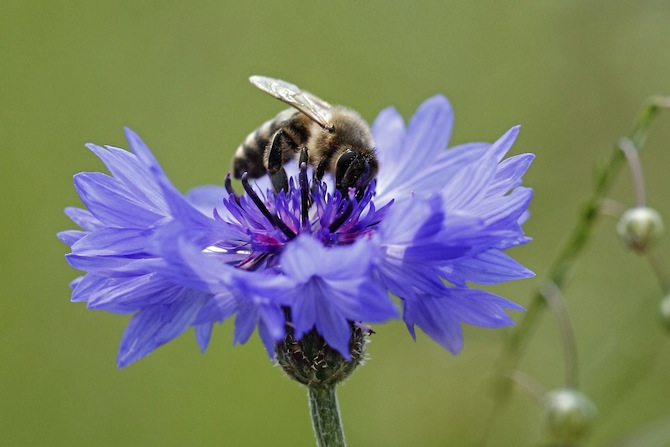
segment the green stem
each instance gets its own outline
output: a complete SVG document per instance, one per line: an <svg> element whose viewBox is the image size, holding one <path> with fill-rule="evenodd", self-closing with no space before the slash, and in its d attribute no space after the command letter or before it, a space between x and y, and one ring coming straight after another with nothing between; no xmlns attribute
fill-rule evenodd
<svg viewBox="0 0 670 447"><path fill-rule="evenodd" d="M610 189L626 157L617 144L607 164L596 176L594 188L590 196L583 205L576 224L566 242L560 250L551 267L545 280L562 291L578 255L583 251L600 214L601 202ZM508 339L504 347L500 360L500 370L502 378L509 376L509 372L515 369L522 352L532 332L546 305L546 301L542 294L546 282L542 282L535 291L526 313L517 328ZM638 152L644 144L648 135L649 128L661 109L670 107L670 97L653 97L643 109L628 138ZM510 382L506 380L500 385L506 388L510 387ZM499 393L503 396L507 394L506 389L501 389Z"/></svg>
<svg viewBox="0 0 670 447"><path fill-rule="evenodd" d="M551 286L560 292L564 287L577 258L583 251L599 216L603 200L610 189L626 157L621 148L617 144L607 164L596 175L594 188L590 196L583 205L574 227L567 240L558 252L544 280L540 282L534 292L530 303L522 319L505 343L498 361L498 374L494 383L494 392L495 400L494 407L486 420L480 445L487 445L496 417L502 410L511 390L513 373L516 368L525 347L547 304L542 292ZM628 137L628 142L638 152L645 143L651 125L661 109L670 109L670 97L657 96L650 99L643 109Z"/></svg>
<svg viewBox="0 0 670 447"><path fill-rule="evenodd" d="M314 430L317 443L317 447L346 447L340 415L335 385L313 385L308 387L308 394L310 411Z"/></svg>

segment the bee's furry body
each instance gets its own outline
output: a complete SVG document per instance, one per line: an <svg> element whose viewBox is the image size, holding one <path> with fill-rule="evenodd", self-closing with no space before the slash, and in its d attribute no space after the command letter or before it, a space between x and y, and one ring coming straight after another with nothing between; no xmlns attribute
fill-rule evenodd
<svg viewBox="0 0 670 447"><path fill-rule="evenodd" d="M341 106L333 106L307 92L303 92L291 84L270 78L252 77L252 81L260 88L295 107L284 110L249 134L242 144L237 148L233 161L233 175L238 179L246 172L251 178L258 178L268 172L273 172L269 159L273 144L277 144L276 154L281 153L280 167L296 156L302 148L307 148L308 164L314 166L316 175L319 179L327 172L332 174L336 179L338 188L344 193L349 187L364 187L377 173L379 167L369 126L357 112ZM259 85L253 78L259 79L266 84ZM282 96L289 93L297 96L288 98Z"/></svg>

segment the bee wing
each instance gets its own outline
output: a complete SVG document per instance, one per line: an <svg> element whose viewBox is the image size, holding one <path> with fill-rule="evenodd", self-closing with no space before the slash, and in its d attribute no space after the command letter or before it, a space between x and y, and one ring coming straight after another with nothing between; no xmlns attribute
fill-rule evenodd
<svg viewBox="0 0 670 447"><path fill-rule="evenodd" d="M306 115L315 122L324 128L331 128L329 121L329 112L332 107L329 103L308 92L302 90L295 85L282 80L261 76L251 76L249 79L252 84L267 93L297 109Z"/></svg>

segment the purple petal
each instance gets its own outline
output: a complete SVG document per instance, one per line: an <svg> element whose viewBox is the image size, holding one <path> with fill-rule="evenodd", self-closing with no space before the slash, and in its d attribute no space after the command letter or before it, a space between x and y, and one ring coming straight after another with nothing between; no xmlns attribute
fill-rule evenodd
<svg viewBox="0 0 670 447"><path fill-rule="evenodd" d="M73 230L67 230L57 233L58 239L70 246L74 245L75 243L88 234L89 233L85 231Z"/></svg>
<svg viewBox="0 0 670 447"><path fill-rule="evenodd" d="M91 231L105 227L103 226L105 225L92 215L90 211L79 208L73 207L65 207L65 214L76 224L85 230Z"/></svg>
<svg viewBox="0 0 670 447"><path fill-rule="evenodd" d="M124 333L121 342L117 360L118 367L123 368L133 362L147 355L157 348L178 336L190 326L205 301L204 296L192 291L183 290L177 301L167 313L163 305L156 305L145 308L133 316ZM168 320L167 315L173 317Z"/></svg>
<svg viewBox="0 0 670 447"><path fill-rule="evenodd" d="M404 313L403 318L411 335L415 338L414 326L417 326L431 338L454 355L458 354L462 348L463 342L463 336L461 327L459 322L450 311L449 307L444 304L446 300L427 295L423 295L414 300L405 302Z"/></svg>
<svg viewBox="0 0 670 447"><path fill-rule="evenodd" d="M398 161L405 155L402 150L405 136L405 125L402 117L394 107L388 107L380 112L371 127L371 131L374 137L378 150L377 152L381 167L381 172L391 169L396 165L403 166Z"/></svg>
<svg viewBox="0 0 670 447"><path fill-rule="evenodd" d="M230 195L229 194L224 187L212 185L206 185L191 189L186 195L188 202L205 215L209 217L213 217L213 211L216 209L219 215L225 218L229 213L222 200Z"/></svg>
<svg viewBox="0 0 670 447"><path fill-rule="evenodd" d="M146 203L141 202L118 181L101 173L80 173L74 177L76 189L82 201L95 217L109 226L132 228L146 228L164 217L160 210L149 208Z"/></svg>
<svg viewBox="0 0 670 447"><path fill-rule="evenodd" d="M392 111L386 112L387 116L383 116L373 129L373 134L378 141L386 141L391 138L399 140L402 147L397 143L389 144L391 148L388 155L384 154L385 146L380 146L380 156L384 164L378 176L378 191L383 203L394 197L399 198L407 194L418 190L424 191L426 185L432 185L431 181L426 182L427 176L425 172L435 165L435 161L446 148L450 137L453 124L453 115L451 107L447 99L439 95L429 99L422 104L410 121L404 138L400 140L401 130L398 118Z"/></svg>
<svg viewBox="0 0 670 447"><path fill-rule="evenodd" d="M414 300L406 302L403 318L409 327L418 326L430 337L453 354L460 352L463 342L460 322L490 328L497 328L514 324L513 320L505 313L505 309L518 310L524 310L521 306L485 291L463 288L448 287L442 296L420 295Z"/></svg>
<svg viewBox="0 0 670 447"><path fill-rule="evenodd" d="M87 302L90 296L106 281L105 277L93 275L94 274L88 274L82 277L79 277L75 284L73 280L73 289L71 301L74 302Z"/></svg>
<svg viewBox="0 0 670 447"><path fill-rule="evenodd" d="M479 254L474 257L460 261L452 266L445 274L445 278L453 283L463 283L467 281L479 284L496 284L507 281L526 278L533 277L534 273L509 256L496 249L492 249Z"/></svg>
<svg viewBox="0 0 670 447"><path fill-rule="evenodd" d="M88 308L97 309L121 314L134 312L146 307L164 302L168 302L179 297L184 290L158 275L153 273L139 276L108 278L98 286L96 290L91 293L88 302Z"/></svg>
<svg viewBox="0 0 670 447"><path fill-rule="evenodd" d="M91 256L81 256L73 253L66 255L66 259L73 268L102 276L134 276L140 274L149 273L147 269L151 267L155 260L150 258L141 258L135 259L124 256Z"/></svg>
<svg viewBox="0 0 670 447"><path fill-rule="evenodd" d="M488 191L488 195L499 194L504 194L514 188L521 185L522 177L530 166L535 156L532 154L521 154L504 160L499 164L494 181L489 186Z"/></svg>
<svg viewBox="0 0 670 447"><path fill-rule="evenodd" d="M493 156L499 163L512 146L517 138L520 128L520 126L515 126L510 129L504 134L495 142L494 142L489 150L489 155Z"/></svg>
<svg viewBox="0 0 670 447"><path fill-rule="evenodd" d="M138 159L135 155L125 150L108 146L105 148L92 144L86 146L95 153L105 164L114 178L129 189L139 200L148 205L150 204L160 210L163 215L168 209L161 192L149 171Z"/></svg>
<svg viewBox="0 0 670 447"><path fill-rule="evenodd" d="M205 323L207 324L202 324L194 326L195 332L196 341L200 347L201 353L204 353L210 342L213 325L212 323Z"/></svg>
<svg viewBox="0 0 670 447"><path fill-rule="evenodd" d="M82 256L131 255L141 253L146 253L149 243L149 239L152 235L154 231L143 229L125 229L107 228L94 231L77 241L72 247L72 252Z"/></svg>

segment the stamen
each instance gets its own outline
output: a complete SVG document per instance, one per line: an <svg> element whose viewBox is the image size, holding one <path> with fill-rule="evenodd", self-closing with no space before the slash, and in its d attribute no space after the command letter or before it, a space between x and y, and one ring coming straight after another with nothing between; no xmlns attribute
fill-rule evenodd
<svg viewBox="0 0 670 447"><path fill-rule="evenodd" d="M299 179L301 198L301 207L302 227L305 228L309 226L309 209L311 205L310 200L309 190L309 186L307 174L307 166L306 162L301 162L300 167Z"/></svg>
<svg viewBox="0 0 670 447"><path fill-rule="evenodd" d="M263 261L269 257L269 253L263 253L257 256L250 256L239 262L236 266L238 268L251 271L256 270L260 266L262 261Z"/></svg>
<svg viewBox="0 0 670 447"><path fill-rule="evenodd" d="M335 232L350 216L353 210L353 206L354 200L348 199L350 200L346 200L346 208L336 218L333 222L329 227L329 232Z"/></svg>
<svg viewBox="0 0 670 447"><path fill-rule="evenodd" d="M248 181L248 174L245 172L242 176L241 180L244 189L257 207L261 212L269 221L271 223L281 230L289 239L295 238L296 234L289 228L286 225L283 221L269 211L263 202L250 185Z"/></svg>

